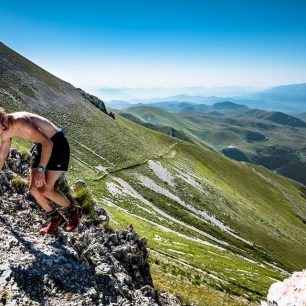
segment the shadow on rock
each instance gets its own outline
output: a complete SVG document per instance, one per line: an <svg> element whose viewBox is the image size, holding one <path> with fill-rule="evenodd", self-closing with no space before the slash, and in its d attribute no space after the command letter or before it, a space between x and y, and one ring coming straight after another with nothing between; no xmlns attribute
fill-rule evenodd
<svg viewBox="0 0 306 306"><path fill-rule="evenodd" d="M48 251L45 253L35 248L33 244L25 239L17 232L16 232L4 218L0 216L0 220L9 230L20 244L22 251L25 255L21 260L20 266L16 267L9 267L11 272L8 280L8 284L11 289L21 291L32 300L41 304L45 302L48 297L53 297L58 296L61 300L64 295L67 299L72 294L84 294L89 292L91 299L101 303L108 303L116 292L112 287L113 283L110 275L104 274L98 275L95 271L94 267L89 266L79 261L74 254L67 249L64 245L56 241L48 244ZM104 294L97 294L102 291Z"/></svg>

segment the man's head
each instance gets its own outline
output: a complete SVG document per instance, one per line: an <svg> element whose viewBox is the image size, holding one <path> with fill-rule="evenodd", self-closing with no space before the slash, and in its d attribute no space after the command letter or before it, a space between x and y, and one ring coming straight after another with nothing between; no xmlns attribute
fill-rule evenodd
<svg viewBox="0 0 306 306"><path fill-rule="evenodd" d="M13 117L11 115L7 114L5 110L1 107L0 108L0 127L2 131L5 131L9 129L9 127L13 125Z"/></svg>

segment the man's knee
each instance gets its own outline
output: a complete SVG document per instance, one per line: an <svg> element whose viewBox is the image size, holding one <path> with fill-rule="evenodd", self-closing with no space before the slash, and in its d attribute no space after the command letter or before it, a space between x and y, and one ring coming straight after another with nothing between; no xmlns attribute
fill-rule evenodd
<svg viewBox="0 0 306 306"><path fill-rule="evenodd" d="M53 185L52 187L47 185L45 185L41 187L39 191L40 191L40 192L43 196L48 197L52 194L54 190Z"/></svg>
<svg viewBox="0 0 306 306"><path fill-rule="evenodd" d="M36 186L30 186L29 189L30 194L34 197L40 194L40 192Z"/></svg>

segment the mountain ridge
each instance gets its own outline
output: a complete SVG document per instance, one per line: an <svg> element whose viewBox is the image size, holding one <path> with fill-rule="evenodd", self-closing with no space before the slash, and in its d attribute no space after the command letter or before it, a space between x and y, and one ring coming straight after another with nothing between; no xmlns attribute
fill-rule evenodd
<svg viewBox="0 0 306 306"><path fill-rule="evenodd" d="M159 98L145 99L139 99L133 102L148 104L162 102L166 102L179 103L184 102L196 104L206 104L210 105L224 101L229 101L235 103L242 104L248 107L255 108L260 108L266 110L288 112L295 114L306 111L305 101L306 99L306 83L301 83L299 84L283 85L272 87L268 89L242 95L229 95L225 96L201 95L181 94ZM110 106L113 102L116 105L114 101L110 101Z"/></svg>

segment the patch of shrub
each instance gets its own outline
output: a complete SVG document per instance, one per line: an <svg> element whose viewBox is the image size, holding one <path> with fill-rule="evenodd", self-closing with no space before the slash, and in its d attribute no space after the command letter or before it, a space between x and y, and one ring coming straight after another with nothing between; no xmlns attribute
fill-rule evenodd
<svg viewBox="0 0 306 306"><path fill-rule="evenodd" d="M10 292L6 291L8 290L4 290L0 292L0 303L1 303L0 305L6 305L9 300L11 299L11 295Z"/></svg>
<svg viewBox="0 0 306 306"><path fill-rule="evenodd" d="M28 180L18 175L16 175L16 176L12 178L11 183L11 184L17 191L21 191L25 188L27 188L28 184Z"/></svg>
<svg viewBox="0 0 306 306"><path fill-rule="evenodd" d="M87 186L81 187L73 186L73 197L76 202L80 205L82 209L84 214L89 216L90 218L94 220L95 218L95 212L94 208L96 204L96 200L90 192Z"/></svg>
<svg viewBox="0 0 306 306"><path fill-rule="evenodd" d="M21 159L26 161L27 163L31 163L32 161L32 156L29 150L24 148L21 148L19 151Z"/></svg>

